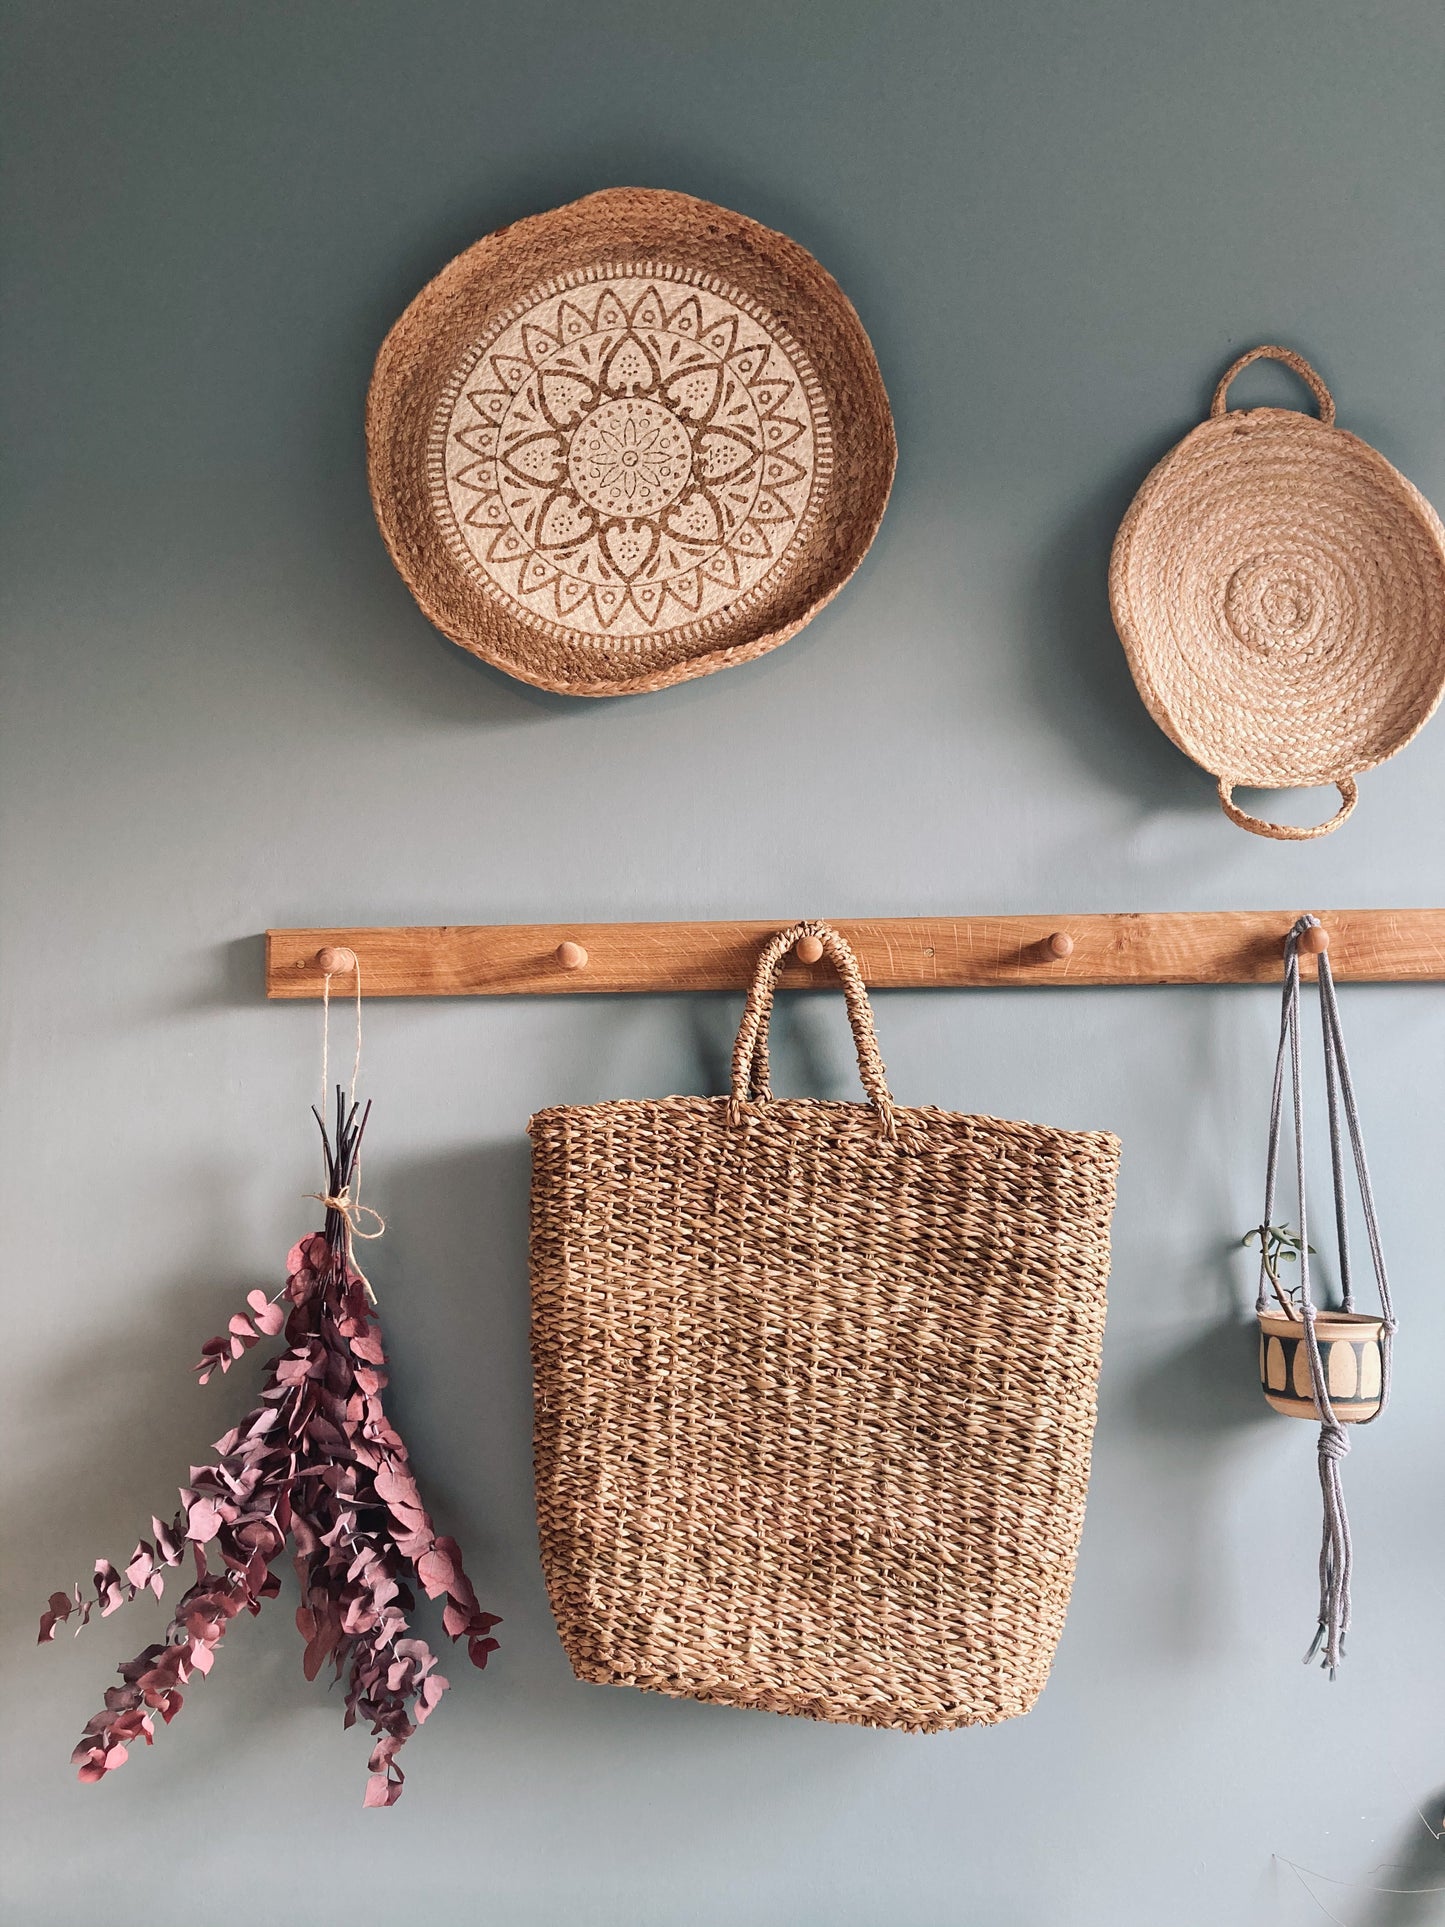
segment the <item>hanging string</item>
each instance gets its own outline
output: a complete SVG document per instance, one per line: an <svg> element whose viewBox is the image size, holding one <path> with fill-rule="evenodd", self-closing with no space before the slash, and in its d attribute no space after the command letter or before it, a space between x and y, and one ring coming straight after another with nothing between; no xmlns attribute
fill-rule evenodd
<svg viewBox="0 0 1445 1927"><path fill-rule="evenodd" d="M362 1049L362 975L360 959L356 957L353 965L355 980L354 1002L355 1018L354 1056L350 1088L351 1100L355 1103ZM321 1087L321 1109L324 1116L329 1099L329 1041L330 991L332 971L323 974L323 1021Z"/></svg>

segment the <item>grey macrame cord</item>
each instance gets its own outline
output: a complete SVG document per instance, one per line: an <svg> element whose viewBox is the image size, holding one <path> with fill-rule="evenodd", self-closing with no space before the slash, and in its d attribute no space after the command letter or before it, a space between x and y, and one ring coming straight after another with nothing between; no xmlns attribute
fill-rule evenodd
<svg viewBox="0 0 1445 1927"><path fill-rule="evenodd" d="M1322 1419L1317 1457L1324 1505L1317 1631L1305 1658L1307 1664L1323 1646L1323 1662L1333 1678L1344 1653L1344 1638L1349 1628L1352 1548L1341 1477L1341 1463L1351 1448L1348 1428L1337 1418L1329 1398L1310 1284L1301 1066L1299 938L1306 929L1318 926L1318 918L1306 914L1293 926L1286 943L1280 1034L1272 1090L1263 1225L1272 1224L1276 1193L1286 1056L1290 1062L1299 1218L1301 1312L1314 1401ZM1318 981L1340 1277L1343 1310L1354 1310L1340 1113L1343 1109L1382 1313L1380 1405L1367 1424L1384 1412L1390 1395L1392 1344L1396 1328L1374 1201L1328 952L1318 956ZM1262 1256L1256 1309L1263 1312L1268 1306L1268 1275Z"/></svg>

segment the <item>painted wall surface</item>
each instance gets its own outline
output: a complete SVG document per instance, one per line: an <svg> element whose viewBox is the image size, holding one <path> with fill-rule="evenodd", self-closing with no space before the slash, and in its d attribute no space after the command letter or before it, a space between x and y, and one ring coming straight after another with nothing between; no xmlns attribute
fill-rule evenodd
<svg viewBox="0 0 1445 1927"><path fill-rule="evenodd" d="M195 1349L311 1223L319 1012L262 1001L260 933L267 925L1425 903L1445 901L1445 721L1364 782L1356 820L1326 842L1289 848L1240 835L1139 704L1109 622L1104 580L1110 536L1146 468L1204 412L1216 373L1243 346L1278 338L1318 361L1350 426L1445 501L1445 19L1431 0L966 5L735 3L94 5L7 5L3 1016L4 1917L16 1927L473 1920L518 1927L1134 1927L1417 1926L1441 1918L1441 1887L1445 1756L1441 1194L1445 991L1362 988L1344 1002L1402 1317L1395 1407L1346 1468L1358 1560L1354 1648L1336 1685L1298 1663L1312 1624L1318 1506L1311 1428L1270 1416L1255 1391L1241 1231L1257 1218L1275 997L1264 990L897 995L880 1002L881 1037L900 1099L1119 1131L1125 1146L1095 1474L1073 1608L1050 1688L1027 1720L931 1740L812 1725L574 1683L551 1628L536 1557L530 1484L525 1118L544 1103L719 1088L739 999L377 1004L367 1013L368 1187L389 1221L373 1265L395 1360L395 1407L441 1521L459 1536L505 1643L485 1676L450 1664L455 1689L411 1751L406 1799L389 1815L360 1810L366 1743L301 1676L289 1596L241 1627L164 1742L97 1789L75 1785L66 1755L117 1664L164 1623L147 1603L37 1652L33 1620L50 1587L119 1556L245 1398L245 1376L193 1387ZM362 395L388 323L446 259L492 227L616 182L667 185L724 202L796 236L836 274L870 329L898 419L899 481L880 538L850 590L795 642L755 664L653 696L599 703L545 697L475 663L428 628L382 552L363 479ZM831 1096L854 1089L841 1009L812 998L785 1013L779 1079ZM1237 384L1240 402L1294 398L1287 374L1259 369Z"/></svg>

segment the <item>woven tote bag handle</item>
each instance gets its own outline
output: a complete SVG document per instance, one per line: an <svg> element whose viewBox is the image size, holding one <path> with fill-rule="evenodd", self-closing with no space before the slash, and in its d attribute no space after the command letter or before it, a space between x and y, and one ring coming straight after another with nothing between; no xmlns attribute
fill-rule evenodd
<svg viewBox="0 0 1445 1927"><path fill-rule="evenodd" d="M1261 358L1277 360L1292 370L1308 386L1318 405L1320 421L1327 426L1333 425L1335 418L1335 405L1329 389L1320 376L1304 358L1293 351L1278 345L1261 345L1240 356L1223 375L1214 393L1210 413L1212 419L1218 419L1227 413L1227 392L1233 380L1243 368Z"/></svg>
<svg viewBox="0 0 1445 1927"><path fill-rule="evenodd" d="M1310 840L1327 835L1344 823L1352 813L1358 800L1358 787L1353 777L1335 778L1335 785L1341 797L1341 806L1329 819L1319 825L1299 826L1280 824L1254 816L1243 810L1233 799L1234 779L1221 776L1217 779L1218 793L1222 809L1231 822L1252 833L1278 840Z"/></svg>
<svg viewBox="0 0 1445 1927"><path fill-rule="evenodd" d="M767 1044L769 1027L778 974L788 954L804 936L816 937L837 970L843 989L854 1039L861 1080L879 1120L880 1135L891 1141L897 1138L896 1106L889 1091L867 993L853 952L839 933L823 922L804 920L772 937L759 957L733 1053L730 1114L734 1122L740 1121L749 1102L765 1105L771 1101Z"/></svg>

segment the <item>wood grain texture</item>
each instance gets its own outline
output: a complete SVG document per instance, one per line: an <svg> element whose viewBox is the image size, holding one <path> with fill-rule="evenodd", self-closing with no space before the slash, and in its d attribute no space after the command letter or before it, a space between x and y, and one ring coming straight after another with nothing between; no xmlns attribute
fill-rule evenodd
<svg viewBox="0 0 1445 1927"><path fill-rule="evenodd" d="M317 954L328 945L352 948L360 959L366 996L543 995L745 990L762 944L790 921L789 917L760 921L271 930L267 933L266 986L271 999L319 998L323 981ZM1274 983L1280 976L1284 939L1298 912L1283 910L860 920L838 922L869 987L909 989L1020 986L1184 985ZM1445 982L1445 908L1318 912L1330 938L1329 952L1336 979L1347 982ZM791 960L779 979L786 988L828 984L833 978L826 960L808 967ZM587 952L584 966L567 968L557 954L568 943ZM1059 958L1050 944L1057 933L1072 939L1071 954ZM1305 975L1314 975L1313 960L1303 958Z"/></svg>

